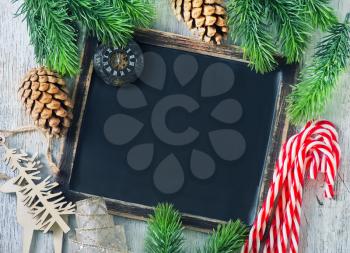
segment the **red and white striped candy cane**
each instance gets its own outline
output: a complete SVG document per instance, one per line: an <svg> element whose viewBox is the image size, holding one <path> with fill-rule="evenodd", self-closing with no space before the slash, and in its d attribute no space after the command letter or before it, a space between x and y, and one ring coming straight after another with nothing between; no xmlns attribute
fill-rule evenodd
<svg viewBox="0 0 350 253"><path fill-rule="evenodd" d="M315 179L319 173L324 173L326 185L324 192L326 198L334 198L334 182L337 171L339 167L341 153L338 142L338 134L333 124L328 121L322 120L314 122L308 122L304 128L297 134L288 139L281 149L270 186L265 200L256 218L250 231L249 236L242 250L242 253L257 253L262 249L264 253L284 253L289 252L294 253L298 252L300 222L302 201L303 187L307 173L311 179ZM262 247L262 240L267 233L266 241ZM266 231L268 223L270 222L269 231Z"/></svg>

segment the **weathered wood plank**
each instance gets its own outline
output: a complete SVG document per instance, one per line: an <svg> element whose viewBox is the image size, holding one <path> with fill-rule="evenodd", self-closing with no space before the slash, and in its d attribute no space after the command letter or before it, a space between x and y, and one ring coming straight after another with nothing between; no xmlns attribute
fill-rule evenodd
<svg viewBox="0 0 350 253"><path fill-rule="evenodd" d="M16 91L19 83L26 71L35 65L33 49L29 44L29 40L26 29L26 24L21 22L21 18L14 19L14 14L20 3L13 4L9 1L1 1L0 14L0 91L0 129L12 129L18 126L29 125L31 121L22 110L20 103L18 101ZM17 224L16 217L16 202L15 195L4 194L0 194L0 252L6 252L13 253L22 252L22 228ZM39 152L46 148L46 142L40 133L20 135L9 139L9 145L12 147L21 147L25 150L32 153ZM53 252L53 246L50 236L39 235L33 245L33 252ZM9 175L13 175L7 167L1 162L0 165L0 171Z"/></svg>
<svg viewBox="0 0 350 253"><path fill-rule="evenodd" d="M350 92L348 86L350 78L349 72L340 81L338 90L324 117L335 122L340 129L341 139L341 146L343 153L343 160L337 187L337 199L332 201L324 200L321 189L322 182L311 182L307 184L303 208L300 252L307 253L321 252L326 253L347 253L350 248L350 194L350 173L348 169L350 165ZM16 94L17 85L23 75L27 70L35 65L32 48L28 45L29 41L26 31L26 25L21 22L21 18L13 19L13 14L20 3L12 5L10 1L2 0L0 11L0 111L0 129L10 129L18 126L31 124L30 120L22 111L20 105L17 101ZM16 253L21 251L21 228L17 225L16 218L15 196L0 194L0 252ZM185 26L173 17L167 0L153 0L156 4L158 17L154 28L165 31L186 35L190 35ZM130 249L135 253L143 253L143 238L147 227L144 222L137 221L116 217L115 221L125 225ZM44 138L39 134L27 134L14 137L9 142L12 147L21 147L30 152L42 152L47 147ZM51 236L39 234L36 238L32 252L45 253L53 252ZM206 236L200 233L190 231L186 231L186 248L192 248L202 244ZM346 0L333 0L333 5L338 11L342 18L350 9L350 2ZM0 162L0 171L11 175L10 171Z"/></svg>
<svg viewBox="0 0 350 253"><path fill-rule="evenodd" d="M319 178L318 182L308 182L305 189L302 215L300 252L313 253L313 252L336 253L342 253L349 252L350 246L350 172L349 168L350 166L350 130L349 126L350 120L350 94L349 87L350 73L348 69L339 82L338 88L331 102L328 107L324 117L334 122L338 126L340 137L340 144L342 151L342 162L337 181L336 188L336 196L335 200L326 200L323 196L323 179ZM346 0L335 0L332 4L337 11L341 21L346 13L350 11L350 2ZM312 53L311 49L306 58L309 59Z"/></svg>

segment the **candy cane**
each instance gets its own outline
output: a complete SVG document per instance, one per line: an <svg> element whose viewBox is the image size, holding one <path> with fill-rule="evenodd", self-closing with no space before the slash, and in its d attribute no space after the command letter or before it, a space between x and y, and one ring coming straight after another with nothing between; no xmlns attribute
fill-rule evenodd
<svg viewBox="0 0 350 253"><path fill-rule="evenodd" d="M242 249L242 253L257 253L263 248L263 253L284 253L289 252L294 253L298 253L300 223L303 188L306 174L311 179L315 179L319 173L324 173L326 185L324 192L326 198L333 198L336 173L339 167L341 154L338 142L338 135L334 126L330 121L324 121L308 122L304 128L297 134L288 139L281 149L276 165L272 180L265 200L254 222L249 234L247 241ZM263 238L267 232L267 239L261 248ZM266 230L270 221L269 231Z"/></svg>

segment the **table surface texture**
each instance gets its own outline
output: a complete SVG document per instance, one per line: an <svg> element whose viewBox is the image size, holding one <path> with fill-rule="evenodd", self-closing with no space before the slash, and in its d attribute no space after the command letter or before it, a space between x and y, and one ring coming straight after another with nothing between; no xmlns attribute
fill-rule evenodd
<svg viewBox="0 0 350 253"><path fill-rule="evenodd" d="M343 157L336 185L337 197L333 200L325 200L322 193L323 181L307 181L304 194L304 200L302 214L300 252L307 253L347 253L350 249L350 150L350 91L348 87L350 74L348 70L340 79L338 87L332 100L327 107L324 118L333 121L339 129L340 141ZM22 1L13 4L7 0L0 0L0 129L11 129L32 124L31 119L23 112L16 93L19 82L28 69L36 66L33 49L29 44L29 39L25 22L22 22L22 17L14 18L14 14ZM16 196L11 194L0 194L0 252L17 253L22 252L22 229L16 219ZM153 0L156 4L157 18L154 25L155 29L191 36L187 28L174 17L168 0ZM115 222L125 226L128 245L132 253L143 253L144 239L147 223L119 217L115 217ZM40 133L27 133L13 137L8 140L9 146L21 148L30 153L45 154L47 142ZM36 253L53 253L53 243L51 234L35 233L31 252ZM185 234L186 240L186 252L194 252L194 248L203 245L207 235L202 233L186 230ZM333 0L332 5L337 11L338 16L342 19L350 9L350 0ZM305 57L305 62L309 61L314 49L313 45L319 41L321 33L316 33ZM4 163L0 163L0 172L13 175ZM67 238L65 238L64 247L67 253ZM41 160L45 160L44 155Z"/></svg>

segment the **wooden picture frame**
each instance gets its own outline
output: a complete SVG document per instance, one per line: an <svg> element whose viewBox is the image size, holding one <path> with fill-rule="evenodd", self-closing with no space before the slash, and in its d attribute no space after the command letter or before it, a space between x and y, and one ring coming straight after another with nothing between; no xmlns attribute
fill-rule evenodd
<svg viewBox="0 0 350 253"><path fill-rule="evenodd" d="M97 42L91 38L87 38L83 50L81 60L81 72L76 80L73 95L75 100L74 119L65 139L63 146L63 154L61 166L61 171L59 180L66 190L66 194L71 200L76 201L87 197L91 195L68 190L73 168L84 111L85 105L87 100L93 68L92 58ZM281 82L278 89L278 95L275 103L275 108L266 157L265 158L264 167L260 184L258 207L260 206L268 188L269 179L271 178L275 162L281 145L286 139L292 129L286 117L285 110L286 104L285 99L290 91L290 84L295 82L298 69L298 65L286 65L283 58L276 56L278 63L287 67L283 67ZM238 46L216 45L209 44L186 37L170 33L144 29L138 30L135 34L135 39L140 42L166 48L179 49L190 52L212 56L248 63L248 61L244 59L242 50ZM135 219L146 220L153 211L152 207L116 200L106 199L107 205L110 212L112 214ZM190 215L185 213L183 215L183 224L196 230L204 231L208 231L225 221Z"/></svg>

